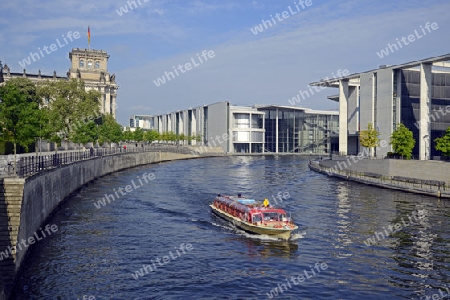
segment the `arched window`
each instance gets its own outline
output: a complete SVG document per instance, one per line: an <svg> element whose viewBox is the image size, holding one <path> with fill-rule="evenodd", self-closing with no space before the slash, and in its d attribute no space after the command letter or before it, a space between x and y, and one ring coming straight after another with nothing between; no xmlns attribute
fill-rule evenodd
<svg viewBox="0 0 450 300"><path fill-rule="evenodd" d="M93 66L93 64L91 60L89 60L87 64L88 69L89 68L92 68Z"/></svg>
<svg viewBox="0 0 450 300"><path fill-rule="evenodd" d="M82 58L79 62L79 66L80 68L84 68L84 61Z"/></svg>
<svg viewBox="0 0 450 300"><path fill-rule="evenodd" d="M99 69L100 65L100 63L101 62L97 61L95 63L95 69Z"/></svg>

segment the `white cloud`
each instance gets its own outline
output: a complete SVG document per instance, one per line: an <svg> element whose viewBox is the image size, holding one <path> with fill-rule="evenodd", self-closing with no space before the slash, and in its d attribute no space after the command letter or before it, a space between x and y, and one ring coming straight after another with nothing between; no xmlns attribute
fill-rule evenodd
<svg viewBox="0 0 450 300"><path fill-rule="evenodd" d="M118 114L122 123L130 115L151 106L151 113L160 113L229 99L232 103L241 104L266 103L288 104L288 100L307 87L308 83L319 80L340 69L348 69L351 73L372 69L381 64L394 64L437 55L448 52L449 44L446 33L450 22L444 12L449 10L450 4L432 0L426 3L418 0L401 0L392 4L355 0L323 3L313 0L313 5L255 36L249 29L271 14L280 13L295 1L273 3L257 0L246 3L235 1L200 1L163 0L146 2L129 14L118 17L116 9L127 4L126 0L112 2L105 0L90 2L75 0L37 2L33 0L23 0L19 2L8 1L1 5L5 17L1 19L0 45L4 62L17 67L17 62L39 47L53 43L55 39L71 30L80 31L81 37L72 47L87 47L86 35L87 25L91 28L91 47L106 49L111 56L109 64L111 71L116 73L120 87L118 100L120 107ZM381 60L377 57L376 52L403 35L409 34L428 21L439 23L439 30ZM172 69L173 64L186 63L204 49L216 51L215 58L158 88L153 84L153 80ZM29 69L56 70L68 70L67 52L65 48L31 65ZM335 103L325 99L327 95L336 93L335 89L328 89L305 101L301 106L323 109L332 107ZM221 17L221 22L213 23L214 14Z"/></svg>
<svg viewBox="0 0 450 300"><path fill-rule="evenodd" d="M331 75L339 69L346 69L352 73L376 68L381 62L375 53L389 41L408 33L420 25L422 21L410 17L424 9L413 9L409 11L387 13L361 18L356 17L347 19L327 19L327 14L321 17L327 21L322 21L320 27L314 22L305 21L311 16L326 11L328 8L318 7L310 12L304 11L305 15L286 24L282 27L274 28L274 33L254 38L250 32L224 44L210 47L216 52L216 57L193 70L179 76L159 88L153 84L153 80L163 75L165 71L171 71L173 65L188 62L196 53L190 53L148 63L139 67L120 72L122 87L121 97L128 100L137 94L145 94L148 98L144 100L134 100L138 103L164 103L155 107L155 114L229 99L232 103L250 105L256 103L273 103L288 105L288 100L295 96L299 90L306 90L309 83ZM329 109L337 107L335 103L326 99L327 95L336 94L336 89L327 89L305 100L301 106L319 109ZM424 57L429 57L428 41L404 49L396 59L397 64L411 59L407 57L415 47L420 48ZM424 19L447 23L444 15L437 13L442 10L442 6L429 7ZM440 46L434 50L444 53L447 46ZM143 74L136 78L131 74Z"/></svg>
<svg viewBox="0 0 450 300"><path fill-rule="evenodd" d="M161 9L153 9L153 12L161 16L165 13L165 11Z"/></svg>

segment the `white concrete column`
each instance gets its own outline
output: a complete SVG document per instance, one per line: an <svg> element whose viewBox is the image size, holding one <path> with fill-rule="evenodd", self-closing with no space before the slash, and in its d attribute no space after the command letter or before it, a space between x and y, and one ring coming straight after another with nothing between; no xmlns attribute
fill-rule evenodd
<svg viewBox="0 0 450 300"><path fill-rule="evenodd" d="M252 125L252 115L251 113L247 114L249 115L249 153L252 153L251 144L252 146L252 134L253 130Z"/></svg>
<svg viewBox="0 0 450 300"><path fill-rule="evenodd" d="M192 110L191 131L191 135L197 135L197 130L196 115L195 110ZM196 141L194 140L192 140L191 143L191 145L196 145Z"/></svg>
<svg viewBox="0 0 450 300"><path fill-rule="evenodd" d="M397 95L396 100L397 110L397 114L396 118L397 120L397 124L401 123L401 105L402 83L401 85L402 79L401 73L399 70L397 73L397 89L396 93ZM392 150L392 145L390 148L391 152Z"/></svg>
<svg viewBox="0 0 450 300"><path fill-rule="evenodd" d="M339 150L340 154L347 155L348 145L348 114L347 110L349 93L349 83L347 79L343 79L345 80L340 80L339 85Z"/></svg>
<svg viewBox="0 0 450 300"><path fill-rule="evenodd" d="M275 149L276 151L274 152L278 153L278 108L276 108L276 149Z"/></svg>
<svg viewBox="0 0 450 300"><path fill-rule="evenodd" d="M428 63L424 64L422 62L421 66L420 77L420 118L419 141L419 154L420 160L425 160L429 159L430 153L430 138L431 130L429 116L430 116L431 102L432 73L432 64Z"/></svg>
<svg viewBox="0 0 450 300"><path fill-rule="evenodd" d="M265 126L265 113L263 116L263 124L262 128L264 129L263 134L263 143L262 147L263 145L262 153L265 153L265 135L266 131Z"/></svg>

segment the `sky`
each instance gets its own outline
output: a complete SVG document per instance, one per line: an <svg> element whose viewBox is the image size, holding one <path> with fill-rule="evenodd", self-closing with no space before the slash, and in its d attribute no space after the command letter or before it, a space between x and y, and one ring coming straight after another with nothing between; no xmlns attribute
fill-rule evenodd
<svg viewBox="0 0 450 300"><path fill-rule="evenodd" d="M338 74L362 72L377 68L381 65L393 65L450 53L450 17L450 0L417 1L413 0L388 1L384 0L308 0L154 0L98 0L94 1L76 0L55 1L16 0L2 2L2 17L0 21L0 60L8 65L12 72L22 72L25 66L27 73L38 73L52 75L55 70L59 76L65 76L70 67L68 54L72 48L88 48L87 27L91 30L91 49L106 50L110 56L107 69L115 75L119 88L117 100L117 121L123 125L128 125L130 114L155 115L228 100L232 105L277 104L289 106L300 91L308 91L308 84L324 78L338 77ZM326 98L337 93L337 89L328 88L293 103L301 107L324 110L337 110L337 103ZM28 65L23 62L31 53L55 43L58 38L59 44ZM75 37L68 39L69 31ZM411 34L413 41L407 41Z"/></svg>

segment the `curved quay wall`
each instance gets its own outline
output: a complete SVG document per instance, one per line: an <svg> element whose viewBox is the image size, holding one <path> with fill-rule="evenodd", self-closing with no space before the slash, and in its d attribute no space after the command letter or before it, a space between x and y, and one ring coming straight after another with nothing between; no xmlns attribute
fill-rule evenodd
<svg viewBox="0 0 450 300"><path fill-rule="evenodd" d="M0 300L8 299L16 275L27 253L28 247L15 252L13 247L17 246L23 240L28 241L29 237L34 237L36 232L42 239L41 229L51 214L63 200L92 180L120 170L160 162L183 159L198 158L198 155L163 152L138 152L96 157L91 159L75 162L71 164L48 170L27 178L5 178L0 181L0 274Z"/></svg>
<svg viewBox="0 0 450 300"><path fill-rule="evenodd" d="M333 177L345 180L349 180L369 185L407 192L442 198L450 198L450 164L445 162L429 161L393 160L386 159L382 160L372 159L362 160L352 164L347 160L336 160L310 161L308 166L312 170ZM348 164L342 167L346 161Z"/></svg>

